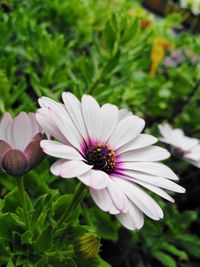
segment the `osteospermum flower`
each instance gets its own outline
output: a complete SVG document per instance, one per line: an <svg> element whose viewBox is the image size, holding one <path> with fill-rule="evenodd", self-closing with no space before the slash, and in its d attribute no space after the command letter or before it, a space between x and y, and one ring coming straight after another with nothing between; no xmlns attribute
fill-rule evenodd
<svg viewBox="0 0 200 267"><path fill-rule="evenodd" d="M151 146L158 140L154 137L147 134L141 134L145 124L144 120L134 115L126 110L119 110L116 106L109 104L105 104L101 108L94 98L88 95L83 96L81 102L72 93L63 93L62 97L65 104L61 104L43 96L39 101L42 108L38 110L37 115L38 121L45 131L57 140L45 140L41 142L41 146L46 154L59 158L51 167L51 172L55 175L65 178L77 177L83 183L88 186L92 197L96 204L104 211L114 214L123 225L130 229L142 228L144 220L143 213L156 221L163 217L163 212L157 203L141 187L148 189L168 200L173 202L172 197L167 194L162 188L183 193L184 189L172 181L179 179L174 172L166 166L158 161L168 158L170 155L168 151L158 146Z"/></svg>
<svg viewBox="0 0 200 267"><path fill-rule="evenodd" d="M44 156L44 154L40 146L40 141L45 137L39 125L38 124L34 113L29 113L21 112L18 116L13 119L10 114L6 112L3 116L0 122L0 172L6 172L11 175L16 176L22 175L26 172L33 168L40 163Z"/></svg>
<svg viewBox="0 0 200 267"><path fill-rule="evenodd" d="M160 142L161 141L169 145L170 145L171 151L173 155L182 159L186 161L199 168L200 168L200 147L199 140L195 138L191 138L185 135L182 129L174 129L167 123L159 125L159 129L162 136L162 138L160 138Z"/></svg>

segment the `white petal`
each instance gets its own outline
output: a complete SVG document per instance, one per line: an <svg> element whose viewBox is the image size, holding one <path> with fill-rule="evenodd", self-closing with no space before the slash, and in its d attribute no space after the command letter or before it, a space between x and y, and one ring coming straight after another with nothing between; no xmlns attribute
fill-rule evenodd
<svg viewBox="0 0 200 267"><path fill-rule="evenodd" d="M196 145L191 151L184 154L183 158L186 160L200 162L200 145Z"/></svg>
<svg viewBox="0 0 200 267"><path fill-rule="evenodd" d="M187 162L198 168L200 168L200 162L197 162L193 160L185 159Z"/></svg>
<svg viewBox="0 0 200 267"><path fill-rule="evenodd" d="M139 229L141 229L144 223L144 218L143 214L134 204L129 201L130 202L129 207L129 212L127 213L121 213L117 215L116 214L116 218L120 221L123 226L130 230Z"/></svg>
<svg viewBox="0 0 200 267"><path fill-rule="evenodd" d="M116 149L117 149L123 145L134 139L143 129L145 124L144 120L136 116L132 116L134 115L127 117L121 121L119 123L116 129L109 139L108 141L111 146Z"/></svg>
<svg viewBox="0 0 200 267"><path fill-rule="evenodd" d="M33 136L32 130L32 126L31 121L29 117L25 112L21 112L18 116L14 118L13 123L12 129L13 133L12 132L14 145L15 148L23 151L31 140L32 140Z"/></svg>
<svg viewBox="0 0 200 267"><path fill-rule="evenodd" d="M168 138L171 137L173 130L171 126L167 123L163 123L165 124L161 124L157 127L159 127L160 132L164 138Z"/></svg>
<svg viewBox="0 0 200 267"><path fill-rule="evenodd" d="M106 104L102 106L101 110L102 122L102 126L101 130L100 137L99 139L105 142L107 142L108 139L111 135L115 129L117 125L118 121L118 110L116 106L110 104Z"/></svg>
<svg viewBox="0 0 200 267"><path fill-rule="evenodd" d="M32 129L32 135L33 137L41 131L41 130L38 124L36 119L36 115L33 113L29 113L28 115L31 121Z"/></svg>
<svg viewBox="0 0 200 267"><path fill-rule="evenodd" d="M200 153L200 144L197 145L192 149L190 153L192 154L199 155Z"/></svg>
<svg viewBox="0 0 200 267"><path fill-rule="evenodd" d="M148 147L136 150L129 151L124 153L120 155L120 159L119 160L120 162L127 161L158 161L166 159L170 157L170 153L165 149L160 147L155 146L151 146L149 147Z"/></svg>
<svg viewBox="0 0 200 267"><path fill-rule="evenodd" d="M173 133L174 137L179 138L184 137L182 136L186 136L185 135L182 129L176 128L178 129L173 129Z"/></svg>
<svg viewBox="0 0 200 267"><path fill-rule="evenodd" d="M94 201L99 208L106 212L109 212L111 214L119 214L120 212L115 206L109 193L107 189L97 190L90 188L90 193Z"/></svg>
<svg viewBox="0 0 200 267"><path fill-rule="evenodd" d="M71 93L67 92L64 92L62 95L63 102L65 103L65 106L70 116L77 128L80 132L82 136L85 140L88 139L88 135L86 129L86 128L83 117L81 108L81 104L79 100Z"/></svg>
<svg viewBox="0 0 200 267"><path fill-rule="evenodd" d="M0 140L8 141L7 140L7 132L9 124L12 122L12 118L10 114L7 112L6 112L1 119L0 124Z"/></svg>
<svg viewBox="0 0 200 267"><path fill-rule="evenodd" d="M82 100L82 110L85 122L90 139L94 142L98 142L100 135L102 125L101 110L99 105L96 100L92 97L88 95L83 95Z"/></svg>
<svg viewBox="0 0 200 267"><path fill-rule="evenodd" d="M5 138L6 140L14 150L15 146L13 134L13 121L11 121L8 126L6 133L6 138Z"/></svg>
<svg viewBox="0 0 200 267"><path fill-rule="evenodd" d="M87 172L83 174L78 176L78 179L86 185L94 189L98 189L97 190L106 188L108 185L109 181L109 177L105 172L98 170L97 170L92 169Z"/></svg>
<svg viewBox="0 0 200 267"><path fill-rule="evenodd" d="M58 102L53 100L53 99L46 97L42 97L38 99L38 101L39 105L43 108L49 108L52 104L57 105L62 109L65 111L66 111L64 104Z"/></svg>
<svg viewBox="0 0 200 267"><path fill-rule="evenodd" d="M59 158L73 160L83 160L83 158L79 152L77 150L70 146L65 145L56 141L48 140L42 140L40 143L40 145L45 153L52 156Z"/></svg>
<svg viewBox="0 0 200 267"><path fill-rule="evenodd" d="M197 147L198 147L199 141L198 139L187 137L185 137L183 141L180 145L182 150L187 151L191 151Z"/></svg>
<svg viewBox="0 0 200 267"><path fill-rule="evenodd" d="M167 166L161 163L149 162L125 162L121 163L121 169L133 170L141 172L159 176L171 179L172 180L177 180L179 179L177 175Z"/></svg>
<svg viewBox="0 0 200 267"><path fill-rule="evenodd" d="M59 141L65 144L69 143L68 142L66 138L64 136L59 129L56 124L51 117L50 113L52 113L46 108L41 108L37 110L36 117L38 122L42 128L45 133L53 137Z"/></svg>
<svg viewBox="0 0 200 267"><path fill-rule="evenodd" d="M129 116L133 115L132 112L131 112L127 109L120 109L119 112L119 122L125 118Z"/></svg>
<svg viewBox="0 0 200 267"><path fill-rule="evenodd" d="M162 189L153 185L140 181L136 180L138 181L135 181L135 182L144 187L155 193L165 199L173 203L174 203L174 199L167 193Z"/></svg>
<svg viewBox="0 0 200 267"><path fill-rule="evenodd" d="M54 122L65 137L70 143L78 149L80 150L81 149L81 145L83 142L82 138L78 130L71 119L64 105L45 97L43 97L39 100L40 106L42 101L42 106L44 106L48 108L50 112L50 114Z"/></svg>
<svg viewBox="0 0 200 267"><path fill-rule="evenodd" d="M54 103L51 103L49 106L49 110L51 111L51 115L54 122L65 137L73 146L80 150L83 142L82 138L80 134L69 116L69 115L65 109Z"/></svg>
<svg viewBox="0 0 200 267"><path fill-rule="evenodd" d="M113 201L113 202L118 210L120 210L120 212L128 212L128 204L127 199L125 195L121 189L115 182L115 177L111 177L113 178L110 178L110 181L108 186L108 190Z"/></svg>
<svg viewBox="0 0 200 267"><path fill-rule="evenodd" d="M182 129L174 129L168 124L162 124L164 125L159 125L159 129L163 137L159 139L163 142L179 148L183 151L189 152L191 150L199 143L198 139L185 136L185 135Z"/></svg>
<svg viewBox="0 0 200 267"><path fill-rule="evenodd" d="M123 171L125 175L131 177L130 180L134 182L136 181L137 182L136 180L140 180L147 183L163 188L169 190L180 193L185 193L185 189L179 185L168 179L162 177L154 176L147 174L134 171L130 170Z"/></svg>
<svg viewBox="0 0 200 267"><path fill-rule="evenodd" d="M76 177L90 170L92 167L91 165L87 165L87 164L81 161L73 160L57 160L51 167L51 171L54 175L63 177L64 178L71 178Z"/></svg>
<svg viewBox="0 0 200 267"><path fill-rule="evenodd" d="M157 142L157 138L154 137L154 136L146 134L140 134L134 139L128 143L119 148L118 152L121 153L123 153L131 150L138 149L148 146L149 146Z"/></svg>
<svg viewBox="0 0 200 267"><path fill-rule="evenodd" d="M119 178L115 180L130 200L143 212L148 216L153 219L156 220L163 218L163 212L162 210L156 202L144 191L137 186L123 179Z"/></svg>

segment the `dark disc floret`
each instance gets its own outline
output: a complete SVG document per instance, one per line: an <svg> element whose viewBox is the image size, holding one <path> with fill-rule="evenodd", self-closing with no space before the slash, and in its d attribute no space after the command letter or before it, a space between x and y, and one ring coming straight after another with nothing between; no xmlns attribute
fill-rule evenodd
<svg viewBox="0 0 200 267"><path fill-rule="evenodd" d="M115 155L116 153L107 145L109 144L97 144L99 145L92 146L87 148L86 151L85 156L88 164L93 165L95 170L96 169L101 170L107 173L110 173L114 171L115 167L116 156Z"/></svg>

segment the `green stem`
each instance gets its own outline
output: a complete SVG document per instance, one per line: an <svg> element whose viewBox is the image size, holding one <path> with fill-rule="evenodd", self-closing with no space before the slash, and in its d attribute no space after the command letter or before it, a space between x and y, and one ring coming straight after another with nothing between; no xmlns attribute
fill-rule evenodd
<svg viewBox="0 0 200 267"><path fill-rule="evenodd" d="M70 250L62 251L57 251L49 252L45 252L45 256L46 255L49 257L58 258L58 259L62 257L62 258L65 257L70 257L74 256L74 250L72 249L68 249Z"/></svg>
<svg viewBox="0 0 200 267"><path fill-rule="evenodd" d="M99 75L99 76L91 87L88 92L88 94L92 94L96 87L97 87L101 80L101 75Z"/></svg>
<svg viewBox="0 0 200 267"><path fill-rule="evenodd" d="M57 223L57 227L58 226L62 225L63 222L67 220L71 212L72 211L76 208L81 201L85 195L86 194L86 190L85 190L86 188L84 184L80 183L78 186L77 190L76 190L72 200L70 204L66 210L59 219Z"/></svg>
<svg viewBox="0 0 200 267"><path fill-rule="evenodd" d="M26 201L25 196L24 181L24 177L22 176L20 177L18 177L18 187L19 195L23 211L24 215L24 219L26 226L27 231L31 231L30 224L29 215Z"/></svg>

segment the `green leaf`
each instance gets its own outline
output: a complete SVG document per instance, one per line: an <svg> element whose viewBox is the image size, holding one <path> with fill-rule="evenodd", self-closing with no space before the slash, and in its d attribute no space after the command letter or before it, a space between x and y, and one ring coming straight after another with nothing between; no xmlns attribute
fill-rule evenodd
<svg viewBox="0 0 200 267"><path fill-rule="evenodd" d="M34 264L34 267L40 267L49 266L47 264L47 262L48 264L47 259L43 258L41 259Z"/></svg>
<svg viewBox="0 0 200 267"><path fill-rule="evenodd" d="M77 265L83 267L89 267L87 266L92 267L111 267L111 265L107 262L103 260L100 256L97 256L97 257L86 260L81 260L81 262L79 262L79 260Z"/></svg>
<svg viewBox="0 0 200 267"><path fill-rule="evenodd" d="M19 198L18 187L15 187L13 190L6 195L4 201L3 212L15 212L20 216L18 217L23 218L23 211L21 207L21 202L20 204ZM26 193L25 192L25 197L29 213L29 215L32 211L32 202L28 194Z"/></svg>
<svg viewBox="0 0 200 267"><path fill-rule="evenodd" d="M165 266L168 267L175 267L177 266L176 262L172 257L165 253L160 251L154 251L153 254L154 257Z"/></svg>
<svg viewBox="0 0 200 267"><path fill-rule="evenodd" d="M118 234L117 230L118 228L116 223L117 223L116 221L112 221L110 216L106 213L97 208L91 208L93 209L88 209L87 214L87 218L90 223L96 230L97 234L101 237L105 239L114 240L114 241L118 239Z"/></svg>
<svg viewBox="0 0 200 267"><path fill-rule="evenodd" d="M48 194L44 194L42 195L37 199L36 200L34 204L34 210L32 218L32 223L30 224L35 225L35 223L37 223L36 226L40 226L38 224L38 217L39 219L41 214L42 216L41 212L42 214L42 208L45 207L45 200L47 203ZM46 209L45 210L46 212ZM46 216L46 213L45 214Z"/></svg>
<svg viewBox="0 0 200 267"><path fill-rule="evenodd" d="M42 252L46 251L50 249L52 244L52 226L50 225L48 225L41 233L38 237L35 243L35 247L36 251L41 252Z"/></svg>
<svg viewBox="0 0 200 267"><path fill-rule="evenodd" d="M31 224L35 235L38 235L46 226L46 224L53 215L52 206L54 199L58 197L58 190L51 190L49 195L45 194L38 198L34 206L34 210Z"/></svg>
<svg viewBox="0 0 200 267"><path fill-rule="evenodd" d="M200 256L200 241L198 237L194 235L184 234L180 234L177 238L178 242L181 246L182 247L189 253L194 256L199 258Z"/></svg>
<svg viewBox="0 0 200 267"><path fill-rule="evenodd" d="M137 265L137 267L145 267L145 266L142 260L141 259Z"/></svg>
<svg viewBox="0 0 200 267"><path fill-rule="evenodd" d="M67 261L67 266L72 267L78 267L75 262L72 258L68 258Z"/></svg>
<svg viewBox="0 0 200 267"><path fill-rule="evenodd" d="M22 239L21 237L23 236L19 233L17 232L12 232L12 236L10 240L11 240L12 246L12 252L13 250L15 254L20 255L26 255L27 251L27 248L28 246L24 244L23 246L21 238Z"/></svg>
<svg viewBox="0 0 200 267"><path fill-rule="evenodd" d="M119 67L118 66L119 61L121 53L120 54L120 50L118 50L118 52L114 55L115 56L111 58L105 66L102 71L102 75L101 73L102 76L107 76L112 73L114 72L115 68Z"/></svg>
<svg viewBox="0 0 200 267"><path fill-rule="evenodd" d="M121 41L121 45L122 45L128 42L138 33L139 25L139 21L137 17L136 17L134 21L133 21L131 25L126 28L124 34L122 36Z"/></svg>
<svg viewBox="0 0 200 267"><path fill-rule="evenodd" d="M69 194L65 194L57 198L58 199L54 202L53 207L55 214L55 220L56 220L64 213L66 209L69 205L72 199L73 195ZM72 211L69 217L69 220L77 220L78 216L80 212L80 208L79 206L73 211Z"/></svg>
<svg viewBox="0 0 200 267"><path fill-rule="evenodd" d="M11 255L11 253L10 253L8 245L5 239L1 237L0 238L0 256L1 254L0 261L0 266L5 263L8 262L9 259Z"/></svg>
<svg viewBox="0 0 200 267"><path fill-rule="evenodd" d="M165 243L161 245L160 248L161 249L166 251L174 255L179 257L182 260L188 260L188 256L185 251L183 251L168 243Z"/></svg>
<svg viewBox="0 0 200 267"><path fill-rule="evenodd" d="M179 221L176 222L182 226L182 230L183 230L190 226L191 223L196 220L198 216L197 212L193 211L187 211L183 212L181 215L180 213L180 217Z"/></svg>
<svg viewBox="0 0 200 267"><path fill-rule="evenodd" d="M0 235L6 238L10 239L12 235L12 232L16 231L17 232L23 232L24 230L24 224L19 218L16 214L10 213L0 214Z"/></svg>
<svg viewBox="0 0 200 267"><path fill-rule="evenodd" d="M21 238L22 244L32 244L32 235L30 231L26 231L26 232L22 234Z"/></svg>
<svg viewBox="0 0 200 267"><path fill-rule="evenodd" d="M7 194L4 199L4 206L2 210L4 211L2 212L15 212L18 206L19 208L20 204L18 191L18 189L16 186L12 191Z"/></svg>
<svg viewBox="0 0 200 267"><path fill-rule="evenodd" d="M103 260L102 258L98 257L99 259L99 265L97 266L102 267L112 267L109 263Z"/></svg>
<svg viewBox="0 0 200 267"><path fill-rule="evenodd" d="M110 52L111 53L112 53L114 46L116 38L115 31L114 31L110 21L108 21L105 28L104 33L104 40L106 45Z"/></svg>
<svg viewBox="0 0 200 267"><path fill-rule="evenodd" d="M7 267L15 267L15 265L13 263L11 257L6 266Z"/></svg>

